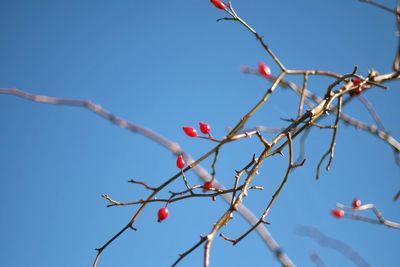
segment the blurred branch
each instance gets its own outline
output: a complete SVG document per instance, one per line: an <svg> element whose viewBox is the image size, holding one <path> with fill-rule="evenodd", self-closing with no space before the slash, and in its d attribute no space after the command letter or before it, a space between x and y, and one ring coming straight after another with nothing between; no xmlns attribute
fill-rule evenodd
<svg viewBox="0 0 400 267"><path fill-rule="evenodd" d="M299 226L297 230L297 234L311 238L321 246L326 247L333 249L337 251L346 257L356 265L360 267L370 267L372 266L351 247L342 241L335 239L324 234L319 230L315 227L307 226Z"/></svg>
<svg viewBox="0 0 400 267"><path fill-rule="evenodd" d="M311 259L317 267L327 267L327 266L321 258L319 254L316 252L314 251L310 253L310 257Z"/></svg>
<svg viewBox="0 0 400 267"><path fill-rule="evenodd" d="M201 236L199 242L194 245L194 246L183 253L181 254L179 254L179 258L171 265L171 267L175 267L182 259L192 252L203 243L205 242L207 238L205 236Z"/></svg>
<svg viewBox="0 0 400 267"><path fill-rule="evenodd" d="M126 128L132 132L140 134L169 150L176 155L184 154L190 163L195 160L176 143L162 136L154 131L130 122L107 111L98 104L94 103L89 100L65 99L31 94L15 88L1 89L0 87L0 94L5 94L17 96L30 101L41 103L85 108L91 111L114 124L122 128ZM263 226L259 226L256 230L270 250L276 255L275 252L281 250L279 245L273 238L267 229ZM237 210L251 226L257 221L256 216L244 205L239 205ZM96 266L99 258L103 250L125 231L131 227L130 223L125 227L112 238L101 248L97 250L98 254L93 265ZM210 175L204 168L197 164L193 169L199 177L206 181L210 181ZM284 253L280 253L277 258L285 266L294 266L289 257ZM232 199L230 195L224 194L222 196L225 201L230 204ZM223 189L223 186L215 179L213 183L216 189ZM136 219L136 215L135 213L134 219ZM140 213L141 209L138 210Z"/></svg>
<svg viewBox="0 0 400 267"><path fill-rule="evenodd" d="M300 117L303 112L303 107L305 99L305 91L307 90L308 74L309 73L305 73L304 75L303 82L303 86L301 90L300 105L299 103L298 113L298 117Z"/></svg>
<svg viewBox="0 0 400 267"><path fill-rule="evenodd" d="M392 68L393 68L394 71L399 72L400 70L400 0L397 1L396 14L397 12L396 18L397 30L398 44L395 57Z"/></svg>
<svg viewBox="0 0 400 267"><path fill-rule="evenodd" d="M374 120L380 130L387 132L380 118L380 117L374 108L372 103L365 97L361 94L357 97L367 109L370 114Z"/></svg>

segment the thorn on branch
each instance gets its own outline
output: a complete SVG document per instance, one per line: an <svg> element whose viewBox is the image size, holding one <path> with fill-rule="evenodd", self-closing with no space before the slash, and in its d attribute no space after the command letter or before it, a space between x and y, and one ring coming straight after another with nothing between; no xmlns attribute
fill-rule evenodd
<svg viewBox="0 0 400 267"><path fill-rule="evenodd" d="M238 242L236 241L238 240L232 239L228 237L222 233L220 233L219 236L223 238L225 240L232 243L232 245L234 245Z"/></svg>
<svg viewBox="0 0 400 267"><path fill-rule="evenodd" d="M293 169L303 166L306 160L306 158L304 158L300 163L292 164L291 167Z"/></svg>
<svg viewBox="0 0 400 267"><path fill-rule="evenodd" d="M260 140L264 145L267 149L271 147L271 144L264 138L260 132L261 131L256 131L256 135L258 136Z"/></svg>
<svg viewBox="0 0 400 267"><path fill-rule="evenodd" d="M271 223L262 218L261 221L261 223L265 224L270 225Z"/></svg>

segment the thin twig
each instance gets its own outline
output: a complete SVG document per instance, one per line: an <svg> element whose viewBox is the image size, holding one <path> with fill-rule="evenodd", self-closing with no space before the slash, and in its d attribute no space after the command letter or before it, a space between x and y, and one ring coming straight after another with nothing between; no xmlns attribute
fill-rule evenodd
<svg viewBox="0 0 400 267"><path fill-rule="evenodd" d="M231 15L232 19L232 20L237 21L239 22L253 34L260 43L265 50L272 58L283 72L287 71L285 67L282 63L270 48L263 40L263 37L256 32L249 24L240 17L238 16L233 7L232 3L230 3L229 7L230 8L225 10L227 13ZM222 19L226 20L226 17Z"/></svg>
<svg viewBox="0 0 400 267"><path fill-rule="evenodd" d="M380 224L387 226L387 227L400 230L400 223L399 223L385 219L383 215L374 204L366 204L361 206L357 208L349 207L340 203L339 202L336 206L341 209L351 212L352 214L346 216L347 218L364 221L371 223ZM366 217L353 213L360 211L364 211L367 210L371 210L374 214L376 218L377 219L373 219L368 217Z"/></svg>
<svg viewBox="0 0 400 267"><path fill-rule="evenodd" d="M166 198L155 198L143 200L134 201L130 202L124 202L118 201L111 199L107 194L101 196L106 199L111 203L106 207L139 205L157 202L164 202L171 203L191 198L214 198L218 196L223 196L234 192L237 190L243 189L244 185L240 185L235 190L234 188L228 189L214 189L212 193L200 193L195 193L187 195L184 194L191 193L189 189L179 192L173 192L169 191L172 197ZM263 187L257 186L253 186L248 189L253 190L263 190ZM190 188L193 192L193 190L202 188L204 186L197 185Z"/></svg>
<svg viewBox="0 0 400 267"><path fill-rule="evenodd" d="M366 108L374 120L377 125L379 129L386 132L386 130L379 116L374 108L372 103L365 97L361 94L356 97L359 99Z"/></svg>
<svg viewBox="0 0 400 267"><path fill-rule="evenodd" d="M369 4L384 10L388 12L395 14L393 15L397 15L399 14L397 10L390 8L380 3L370 0L359 0L360 2Z"/></svg>
<svg viewBox="0 0 400 267"><path fill-rule="evenodd" d="M185 174L186 173L182 170L184 169L181 169L181 172L184 183L189 192L193 195L194 194L191 188L191 186L190 186Z"/></svg>
<svg viewBox="0 0 400 267"><path fill-rule="evenodd" d="M171 266L171 267L175 267L182 259L192 252L203 243L207 240L207 237L205 236L201 236L199 242L197 243L192 247L183 253L179 255L179 257Z"/></svg>
<svg viewBox="0 0 400 267"><path fill-rule="evenodd" d="M339 124L342 107L342 99L341 95L338 99L338 106L336 119L333 130L333 135L331 143L330 152L330 157L328 163L326 167L326 170L329 171L330 169L331 164L334 157L335 148L336 142L336 137Z"/></svg>
<svg viewBox="0 0 400 267"><path fill-rule="evenodd" d="M214 158L211 166L212 170L211 175L211 181L213 181L215 177L216 173L216 163L218 158L219 150L216 150L214 154Z"/></svg>
<svg viewBox="0 0 400 267"><path fill-rule="evenodd" d="M234 191L233 191L231 203L231 207L233 207L233 206L238 188L238 184L241 176L246 172L248 172L248 169L256 163L258 159L253 155L252 159L245 167L238 171L236 171L234 187L233 186Z"/></svg>
<svg viewBox="0 0 400 267"><path fill-rule="evenodd" d="M341 95L338 99L338 106L336 118L335 123L333 129L333 133L332 137L331 144L328 150L322 157L317 166L316 177L317 181L320 177L320 169L323 162L328 155L329 155L329 160L326 167L326 170L329 171L330 169L331 164L334 157L334 151L336 143L336 137L340 118L342 106L342 97Z"/></svg>
<svg viewBox="0 0 400 267"><path fill-rule="evenodd" d="M301 95L299 107L298 112L298 117L302 114L303 110L303 107L305 99L305 93L307 89L308 73L305 73L304 75L303 82L303 86L301 91Z"/></svg>
<svg viewBox="0 0 400 267"><path fill-rule="evenodd" d="M147 189L154 191L155 191L155 188L150 186L144 182L142 181L137 181L133 179L132 179L128 181L129 183L138 184L143 186Z"/></svg>

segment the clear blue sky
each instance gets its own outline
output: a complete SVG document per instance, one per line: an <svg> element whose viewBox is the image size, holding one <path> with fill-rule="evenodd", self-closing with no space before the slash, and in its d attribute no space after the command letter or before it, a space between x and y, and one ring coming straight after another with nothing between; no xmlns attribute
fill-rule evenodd
<svg viewBox="0 0 400 267"><path fill-rule="evenodd" d="M257 77L239 73L241 65L257 66L259 61L265 61L275 74L278 69L249 32L238 24L226 21L215 23L224 14L206 1L104 1L54 1L0 0L0 88L15 87L33 93L67 98L90 99L116 114L136 123L153 129L175 141L197 158L213 146L208 141L188 139L181 131L181 125L196 125L201 119L210 123L216 136L223 136L262 95L269 83ZM156 186L176 173L175 156L143 137L114 126L84 109L52 106L29 102L12 96L0 95L0 266L14 267L25 266L53 267L90 266L95 256L94 248L100 246L129 221L136 207L108 207L100 195L106 193L119 200L137 200L148 194L139 187L128 184L127 180L134 178ZM313 225L328 235L344 241L355 249L373 266L396 266L400 261L398 250L400 231L349 220L335 220L328 214L337 202L351 202L354 196L376 204L388 219L400 220L399 202L393 202L392 197L400 188L399 169L394 163L392 151L388 145L369 134L341 124L338 134L336 156L330 173L323 172L321 181L315 182L315 166L329 145L331 132L315 129L307 141L307 161L304 167L295 171L270 214L268 229L298 266L313 266L308 256L311 251L318 251L328 266L351 266L351 262L339 254L295 233L296 225ZM397 44L395 17L377 8L354 1L287 1L235 0L236 11L259 32L289 69L323 69L347 74L357 64L362 75L372 68L382 73L390 72ZM224 202L201 199L170 204L170 218L161 224L156 223L156 214L161 205L150 205L135 224L138 232L127 232L105 251L98 266L138 266L143 267L168 266L176 260L178 254L192 246L201 235L210 232L212 225L227 207ZM280 266L257 235L253 233L236 247L218 238L214 243L212 253L212 266ZM295 117L299 97L288 91L278 89L265 106L249 122L249 127L260 124L275 127L287 125L279 119ZM226 185L233 185L234 169L240 169L253 154L262 151L258 141L250 139L227 146L222 150L217 168L217 178ZM244 202L259 216L284 174L287 159L275 157L266 161L254 183L265 186L265 191L252 193ZM374 89L365 95L373 102L385 125L396 139L400 137L398 83L392 83L389 91ZM234 238L247 230L249 226L238 215L222 232ZM373 122L358 100L345 107L345 112L368 122ZM202 247L184 260L180 266L201 266L203 252ZM331 80L311 77L310 89L321 95ZM191 171L187 176L192 183L201 183ZM168 189L183 190L183 184L179 182ZM394 7L395 1L380 1ZM301 77L292 77L294 82L301 82ZM210 170L210 160L202 165Z"/></svg>

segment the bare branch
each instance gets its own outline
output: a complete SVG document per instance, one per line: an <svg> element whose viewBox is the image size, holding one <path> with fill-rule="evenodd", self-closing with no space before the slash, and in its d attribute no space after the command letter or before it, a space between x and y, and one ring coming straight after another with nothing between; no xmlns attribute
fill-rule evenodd
<svg viewBox="0 0 400 267"><path fill-rule="evenodd" d="M386 132L386 130L380 118L380 117L374 108L371 102L365 97L361 94L357 96L359 97L358 98L367 109L370 114L374 120L377 125L378 125L379 129L385 132Z"/></svg>
<svg viewBox="0 0 400 267"><path fill-rule="evenodd" d="M128 181L129 183L138 184L143 186L147 189L154 191L157 189L155 188L150 186L145 183L146 182L141 181L137 181L133 179L132 179Z"/></svg>
<svg viewBox="0 0 400 267"><path fill-rule="evenodd" d="M238 243L252 232L256 227L262 223L267 223L265 219L268 216L269 212L276 200L286 183L290 174L291 170L304 164L305 160L299 164L294 164L293 161L293 147L291 133L289 132L288 131L287 135L289 146L289 163L286 172L285 176L280 185L272 197L261 217L257 223L253 225L250 229L238 238L237 238L233 244L235 245Z"/></svg>
<svg viewBox="0 0 400 267"><path fill-rule="evenodd" d="M179 257L171 266L171 267L175 267L182 259L192 252L203 243L207 240L207 237L205 236L201 236L199 242L197 243L192 247L183 253L179 255Z"/></svg>
<svg viewBox="0 0 400 267"><path fill-rule="evenodd" d="M351 212L350 216L346 214L346 217L351 219L363 221L370 223L386 225L387 227L400 230L400 223L395 222L388 220L383 217L383 215L374 204L366 204L361 206L357 208L349 207L345 205L338 203L337 206L338 208ZM364 211L366 210L372 210L372 211L376 217L376 219L374 219L356 214L356 212L360 211Z"/></svg>
<svg viewBox="0 0 400 267"><path fill-rule="evenodd" d="M300 102L298 110L298 116L299 118L303 111L303 107L305 99L305 93L307 89L308 75L308 73L305 73L304 75L303 82L303 86L301 91L301 95Z"/></svg>
<svg viewBox="0 0 400 267"><path fill-rule="evenodd" d="M370 0L359 0L360 2L372 5L386 11L395 14L393 15L397 15L399 14L397 10L390 8L380 3Z"/></svg>

